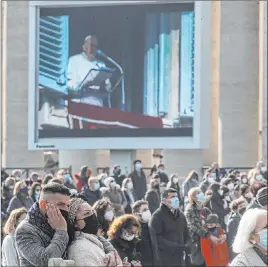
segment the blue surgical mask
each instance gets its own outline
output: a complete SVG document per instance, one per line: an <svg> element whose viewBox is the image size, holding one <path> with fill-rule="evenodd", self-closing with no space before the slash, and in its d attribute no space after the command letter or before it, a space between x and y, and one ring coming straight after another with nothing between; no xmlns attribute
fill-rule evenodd
<svg viewBox="0 0 268 267"><path fill-rule="evenodd" d="M264 229L259 232L259 236L260 240L259 242L259 246L265 250L266 252L267 250L267 241L268 243L267 237L268 229L266 229L268 228Z"/></svg>
<svg viewBox="0 0 268 267"><path fill-rule="evenodd" d="M197 200L200 202L204 202L206 200L205 197L204 193L202 192L201 192L197 194Z"/></svg>
<svg viewBox="0 0 268 267"><path fill-rule="evenodd" d="M142 164L140 163L138 163L135 165L137 169L142 169Z"/></svg>
<svg viewBox="0 0 268 267"><path fill-rule="evenodd" d="M70 174L66 174L64 175L66 182L70 182L71 181L71 177Z"/></svg>
<svg viewBox="0 0 268 267"><path fill-rule="evenodd" d="M180 205L180 201L179 201L178 197L173 197L171 200L171 207L174 209L178 209Z"/></svg>
<svg viewBox="0 0 268 267"><path fill-rule="evenodd" d="M100 184L99 183L95 183L94 186L94 190L96 191L100 188Z"/></svg>
<svg viewBox="0 0 268 267"><path fill-rule="evenodd" d="M258 181L260 181L264 178L263 177L262 175L258 175L254 178Z"/></svg>

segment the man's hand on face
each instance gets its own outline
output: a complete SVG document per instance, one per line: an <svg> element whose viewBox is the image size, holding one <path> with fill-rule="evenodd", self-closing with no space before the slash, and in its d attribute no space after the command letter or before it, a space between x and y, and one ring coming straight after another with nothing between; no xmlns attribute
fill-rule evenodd
<svg viewBox="0 0 268 267"><path fill-rule="evenodd" d="M107 254L106 255L104 263L107 265L105 266L114 267L118 265L122 266L122 261L119 256L117 252L115 251L113 251Z"/></svg>
<svg viewBox="0 0 268 267"><path fill-rule="evenodd" d="M66 221L62 215L59 209L53 205L49 203L48 202L46 207L47 209L48 224L49 223L52 229L57 230L57 229L66 231L67 233L67 225Z"/></svg>

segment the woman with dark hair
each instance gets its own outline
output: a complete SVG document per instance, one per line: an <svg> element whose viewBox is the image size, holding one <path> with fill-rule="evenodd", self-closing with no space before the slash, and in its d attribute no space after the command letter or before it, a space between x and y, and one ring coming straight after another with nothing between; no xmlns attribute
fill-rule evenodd
<svg viewBox="0 0 268 267"><path fill-rule="evenodd" d="M99 225L96 213L90 205L85 201L81 198L74 197L70 201L69 221L68 228L69 239L68 254L68 260L74 260L76 266L92 267L94 266L98 267L102 267L107 265L107 256L111 253L115 254L115 262L114 266L121 264L123 264L117 253L110 243L104 238L98 234Z"/></svg>
<svg viewBox="0 0 268 267"><path fill-rule="evenodd" d="M45 174L43 178L42 183L43 186L49 183L49 180L50 182L53 178L53 174L49 173L48 173L46 174Z"/></svg>
<svg viewBox="0 0 268 267"><path fill-rule="evenodd" d="M252 198L252 193L250 191L250 186L246 184L242 184L241 186L240 184L240 193L242 198L245 199L245 200L247 204L247 205L251 202Z"/></svg>
<svg viewBox="0 0 268 267"><path fill-rule="evenodd" d="M171 174L170 176L170 180L167 185L166 187L168 188L172 188L176 190L177 190L177 194L180 202L180 206L182 209L184 205L183 200L183 198L181 196L181 190L179 184L179 179L177 174Z"/></svg>
<svg viewBox="0 0 268 267"><path fill-rule="evenodd" d="M152 178L153 180L153 178L157 173L157 166L155 165L151 168L150 173L147 177L146 179L147 185L149 185L151 180Z"/></svg>
<svg viewBox="0 0 268 267"><path fill-rule="evenodd" d="M143 266L139 262L141 255L136 251L136 246L139 241L137 237L141 227L138 218L133 215L123 215L123 216L116 218L113 222L109 229L108 234L110 241L114 247L118 252L123 262L127 261L131 263L134 267Z"/></svg>
<svg viewBox="0 0 268 267"><path fill-rule="evenodd" d="M35 202L39 201L39 199L41 191L41 184L37 183L39 182L34 182L30 188L29 191L29 195L32 199L34 203Z"/></svg>
<svg viewBox="0 0 268 267"><path fill-rule="evenodd" d="M114 219L114 215L113 210L111 203L106 200L103 199L96 201L92 208L94 209L97 215L98 220L99 224L99 228L105 238L108 238L107 233L108 230Z"/></svg>
<svg viewBox="0 0 268 267"><path fill-rule="evenodd" d="M188 202L188 192L189 192L191 188L198 187L199 185L199 177L197 172L193 170L188 174L188 175L184 181L182 185L182 190L184 201L185 207Z"/></svg>
<svg viewBox="0 0 268 267"><path fill-rule="evenodd" d="M128 214L132 214L132 210L131 206L136 202L137 198L134 190L133 185L131 178L125 178L122 183L122 185L121 189L124 194L127 201L127 205L125 209L125 213Z"/></svg>
<svg viewBox="0 0 268 267"><path fill-rule="evenodd" d="M154 179L153 178L150 182L148 191L146 192L145 199L148 203L150 212L152 214L159 208L161 199L160 192L160 178L157 174L156 176L155 174Z"/></svg>

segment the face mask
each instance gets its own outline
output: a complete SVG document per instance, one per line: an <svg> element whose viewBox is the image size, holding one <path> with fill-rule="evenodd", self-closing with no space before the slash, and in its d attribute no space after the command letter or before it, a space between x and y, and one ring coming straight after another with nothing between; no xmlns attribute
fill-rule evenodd
<svg viewBox="0 0 268 267"><path fill-rule="evenodd" d="M127 187L129 190L133 189L133 184L131 183L130 182L127 186Z"/></svg>
<svg viewBox="0 0 268 267"><path fill-rule="evenodd" d="M258 181L260 181L264 178L263 177L262 175L258 175L254 178Z"/></svg>
<svg viewBox="0 0 268 267"><path fill-rule="evenodd" d="M70 174L66 174L64 175L65 179L66 182L70 182L71 181L71 177Z"/></svg>
<svg viewBox="0 0 268 267"><path fill-rule="evenodd" d="M158 183L152 186L155 190L156 189L159 190L160 186Z"/></svg>
<svg viewBox="0 0 268 267"><path fill-rule="evenodd" d="M40 190L36 190L35 193L36 200L38 200L41 192Z"/></svg>
<svg viewBox="0 0 268 267"><path fill-rule="evenodd" d="M112 210L105 212L104 217L106 221L111 222L113 220L114 216L114 214Z"/></svg>
<svg viewBox="0 0 268 267"><path fill-rule="evenodd" d="M67 223L69 219L69 212L64 210L60 209L60 212L64 218Z"/></svg>
<svg viewBox="0 0 268 267"><path fill-rule="evenodd" d="M248 180L246 179L242 179L242 183L245 184L249 183L248 182Z"/></svg>
<svg viewBox="0 0 268 267"><path fill-rule="evenodd" d="M215 181L216 178L216 173L212 173L211 176Z"/></svg>
<svg viewBox="0 0 268 267"><path fill-rule="evenodd" d="M173 197L171 200L171 204L170 204L173 209L178 209L180 205L180 201L179 201L178 197Z"/></svg>
<svg viewBox="0 0 268 267"><path fill-rule="evenodd" d="M151 219L151 214L150 210L148 210L144 212L141 214L142 221L146 223L148 223Z"/></svg>
<svg viewBox="0 0 268 267"><path fill-rule="evenodd" d="M26 187L22 188L21 187L20 192L21 194L28 195L28 188Z"/></svg>
<svg viewBox="0 0 268 267"><path fill-rule="evenodd" d="M223 190L219 190L218 193L222 196L224 196L224 194Z"/></svg>
<svg viewBox="0 0 268 267"><path fill-rule="evenodd" d="M267 237L268 229L264 229L260 231L259 234L260 241L259 242L259 246L265 250L266 252L267 250L267 241L268 243Z"/></svg>
<svg viewBox="0 0 268 267"><path fill-rule="evenodd" d="M234 188L234 184L233 183L229 183L227 186L229 190L233 190Z"/></svg>
<svg viewBox="0 0 268 267"><path fill-rule="evenodd" d="M214 232L215 231L217 227L215 226L216 227L208 228L209 233L210 232Z"/></svg>
<svg viewBox="0 0 268 267"><path fill-rule="evenodd" d="M85 227L82 229L81 230L82 232L90 234L95 234L93 235L97 234L98 230L99 223L98 222L97 216L94 214L90 216L85 218L84 220L85 222Z"/></svg>
<svg viewBox="0 0 268 267"><path fill-rule="evenodd" d="M100 188L100 184L99 183L95 183L94 186L94 190L96 191Z"/></svg>
<svg viewBox="0 0 268 267"><path fill-rule="evenodd" d="M262 168L260 169L262 173L264 173L268 170L267 169L264 165L264 167L260 167Z"/></svg>
<svg viewBox="0 0 268 267"><path fill-rule="evenodd" d="M7 188L11 191L15 190L14 189L14 186L10 186Z"/></svg>
<svg viewBox="0 0 268 267"><path fill-rule="evenodd" d="M139 170L142 169L142 164L140 163L137 163L135 166L137 167L135 168Z"/></svg>
<svg viewBox="0 0 268 267"><path fill-rule="evenodd" d="M134 239L135 235L133 233L132 235L128 233L128 231L124 229L122 229L122 231L121 238L127 241L132 241Z"/></svg>
<svg viewBox="0 0 268 267"><path fill-rule="evenodd" d="M121 169L118 169L116 172L117 175L120 175L121 173Z"/></svg>
<svg viewBox="0 0 268 267"><path fill-rule="evenodd" d="M225 198L225 200L230 202L230 197L228 196L223 197Z"/></svg>
<svg viewBox="0 0 268 267"><path fill-rule="evenodd" d="M213 183L215 181L214 178L210 177L209 176L208 181L209 183Z"/></svg>
<svg viewBox="0 0 268 267"><path fill-rule="evenodd" d="M205 196L203 192L199 192L201 193L197 194L197 200L200 202L204 202L206 200L205 197Z"/></svg>
<svg viewBox="0 0 268 267"><path fill-rule="evenodd" d="M177 178L173 178L173 181L176 185L179 181L179 179Z"/></svg>

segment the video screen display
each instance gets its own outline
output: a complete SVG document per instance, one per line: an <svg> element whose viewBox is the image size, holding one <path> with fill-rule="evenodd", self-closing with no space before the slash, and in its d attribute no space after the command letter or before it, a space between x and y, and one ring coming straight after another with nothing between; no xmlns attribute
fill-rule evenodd
<svg viewBox="0 0 268 267"><path fill-rule="evenodd" d="M38 93L38 138L85 137L157 137L192 136L195 110L194 65L195 36L194 13L194 4L183 4L147 4L139 5L84 7L52 8L40 8L39 25L39 45L37 50L39 54Z"/></svg>

